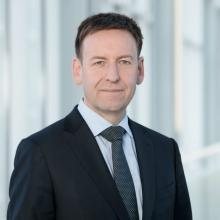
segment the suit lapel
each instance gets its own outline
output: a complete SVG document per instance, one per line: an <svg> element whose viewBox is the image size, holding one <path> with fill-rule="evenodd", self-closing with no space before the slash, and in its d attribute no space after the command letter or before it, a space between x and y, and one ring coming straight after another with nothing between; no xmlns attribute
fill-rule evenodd
<svg viewBox="0 0 220 220"><path fill-rule="evenodd" d="M138 161L140 172L142 184L143 204L143 220L147 219L151 219L153 207L155 196L155 173L154 156L153 145L151 141L148 137L146 133L146 128L144 128L136 123L130 120L129 119L129 124L132 131L135 143L137 154Z"/></svg>
<svg viewBox="0 0 220 220"><path fill-rule="evenodd" d="M83 167L91 178L105 199L109 204L112 208L116 214L121 220L125 219L129 219L127 212L123 204L120 196L115 185L115 183L107 166L101 152L95 139L92 133L87 125L79 113L76 106L72 113L66 118L65 123L65 130L71 133L70 140L70 145L72 150L76 156L79 160Z"/></svg>

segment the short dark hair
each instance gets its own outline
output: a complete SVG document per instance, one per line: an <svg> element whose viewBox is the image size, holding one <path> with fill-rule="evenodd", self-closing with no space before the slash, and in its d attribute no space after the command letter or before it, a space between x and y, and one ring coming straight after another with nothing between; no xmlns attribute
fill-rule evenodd
<svg viewBox="0 0 220 220"><path fill-rule="evenodd" d="M134 20L128 16L116 13L101 13L90 16L83 21L82 22L78 28L77 37L76 35L75 44L75 48L76 56L81 59L81 48L84 38L89 35L96 32L101 30L118 29L125 30L132 34L136 42L138 55L139 57L142 48L142 44L143 36L140 28Z"/></svg>

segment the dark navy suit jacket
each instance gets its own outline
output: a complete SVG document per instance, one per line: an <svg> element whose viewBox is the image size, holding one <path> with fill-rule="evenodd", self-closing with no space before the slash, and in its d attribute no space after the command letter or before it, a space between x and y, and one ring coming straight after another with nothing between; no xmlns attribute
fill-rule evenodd
<svg viewBox="0 0 220 220"><path fill-rule="evenodd" d="M18 147L16 154L13 172L10 183L10 200L7 215L7 220L129 220L128 214L123 204L120 196L116 188L114 181L102 155L95 139L89 128L75 106L73 111L63 119L21 141ZM132 131L135 142L142 185L143 199L143 220L191 220L192 218L190 201L178 147L175 141L158 133L140 125L129 119L129 125Z"/></svg>

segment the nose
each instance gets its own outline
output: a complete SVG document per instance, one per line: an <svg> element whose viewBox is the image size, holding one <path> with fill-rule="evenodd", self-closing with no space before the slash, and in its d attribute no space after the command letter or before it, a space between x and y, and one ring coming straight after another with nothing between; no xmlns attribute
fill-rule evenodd
<svg viewBox="0 0 220 220"><path fill-rule="evenodd" d="M112 82L117 82L120 78L119 71L117 63L111 63L113 64L109 64L108 69L106 75L106 79Z"/></svg>

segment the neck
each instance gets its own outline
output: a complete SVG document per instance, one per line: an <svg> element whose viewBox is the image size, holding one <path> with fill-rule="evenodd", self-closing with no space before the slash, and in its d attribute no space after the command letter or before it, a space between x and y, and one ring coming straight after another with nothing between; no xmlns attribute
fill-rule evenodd
<svg viewBox="0 0 220 220"><path fill-rule="evenodd" d="M126 110L110 111L107 110L105 111L97 109L87 103L85 99L84 98L84 103L91 109L103 118L109 122L113 125L115 125L119 124L122 119L123 119L126 113Z"/></svg>
<svg viewBox="0 0 220 220"><path fill-rule="evenodd" d="M125 115L125 111L121 112L97 112L96 110L97 115L98 114L113 125L117 125L121 122Z"/></svg>

